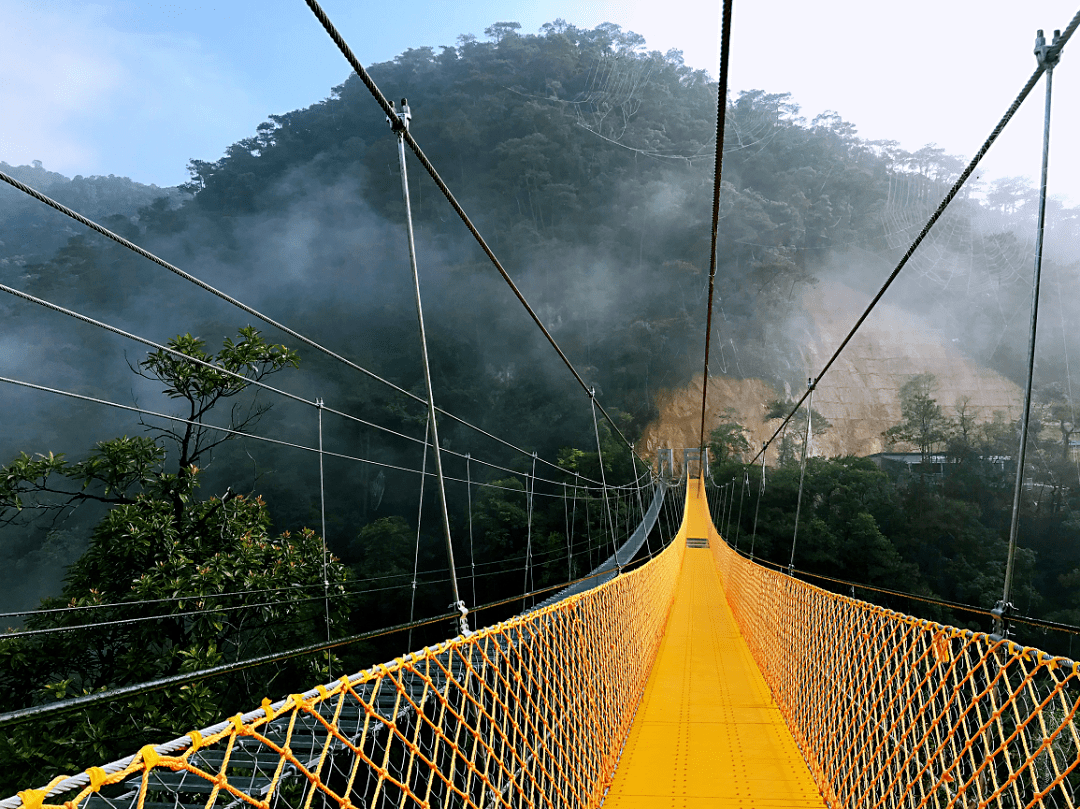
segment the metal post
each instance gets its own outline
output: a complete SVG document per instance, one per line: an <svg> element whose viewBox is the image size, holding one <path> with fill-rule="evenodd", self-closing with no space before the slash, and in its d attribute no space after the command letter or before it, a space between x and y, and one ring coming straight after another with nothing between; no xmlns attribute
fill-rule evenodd
<svg viewBox="0 0 1080 809"><path fill-rule="evenodd" d="M812 378L808 380L809 395L807 407L807 429L804 444L797 501L796 517L791 552L791 556L789 561L788 574L792 576L796 544L798 531L805 474L812 433L812 403L815 384Z"/></svg>
<svg viewBox="0 0 1080 809"><path fill-rule="evenodd" d="M1028 356L1028 367L1011 516L1008 553L1002 600L995 608L995 627L997 632L1003 636L1008 632L1007 615L1012 606L1010 599L1019 524L1020 508L1031 407L1041 273L1045 224L1053 70L1060 56L1060 49L1053 49L1046 44L1042 28L1037 33L1035 52L1039 64L1046 64L1046 85L1041 174L1030 322ZM1055 31L1054 46L1058 41L1061 31Z"/></svg>
<svg viewBox="0 0 1080 809"><path fill-rule="evenodd" d="M405 157L404 133L409 127L412 116L406 100L402 98L402 110L397 113L397 119L391 123L397 135L399 161L403 198L406 211L409 257L412 272L427 396L428 416L430 423L443 530L446 548L454 606L461 613L460 627L463 634L470 634L467 617L468 611L461 599L458 586L445 492L445 485L433 393L415 250L415 244Z"/></svg>

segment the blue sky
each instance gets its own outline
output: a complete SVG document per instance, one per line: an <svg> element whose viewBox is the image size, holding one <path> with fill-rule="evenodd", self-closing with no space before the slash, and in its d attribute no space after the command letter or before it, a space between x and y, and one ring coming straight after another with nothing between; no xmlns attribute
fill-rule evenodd
<svg viewBox="0 0 1080 809"><path fill-rule="evenodd" d="M219 0L211 2L0 0L0 20L8 37L0 54L0 109L0 160L19 165L35 159L64 174L117 174L165 186L186 180L188 159L216 160L230 143L250 134L266 116L315 103L345 78L349 69L301 0ZM1036 28L1064 27L1075 11L1075 0L908 0L903 4L856 0L736 0L731 88L791 92L808 117L831 108L856 125L864 138L892 138L911 150L933 141L953 154L972 155L1034 67L1032 48ZM646 36L649 49L682 48L688 63L716 74L718 3L625 0L437 3L426 0L394 5L363 0L324 0L324 6L365 64L388 60L408 47L451 45L462 32L480 35L494 21L513 20L529 33L558 16L585 28L610 20ZM1051 190L1080 205L1080 158L1065 146L1078 137L1080 82L1080 40L1066 53L1056 75ZM985 176L1037 175L1042 101L1041 91L985 162Z"/></svg>

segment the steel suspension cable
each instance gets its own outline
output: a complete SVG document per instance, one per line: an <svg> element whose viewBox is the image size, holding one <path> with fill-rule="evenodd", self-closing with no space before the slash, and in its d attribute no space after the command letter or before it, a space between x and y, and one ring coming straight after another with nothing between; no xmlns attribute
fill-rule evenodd
<svg viewBox="0 0 1080 809"><path fill-rule="evenodd" d="M326 520L324 464L323 429L323 403L321 398L316 400L318 411L318 454L321 534L322 554L322 574L325 602L325 625L327 642L331 641L331 628L328 569L329 559L329 551L326 541ZM328 649L327 654L327 665L332 677L331 654Z"/></svg>
<svg viewBox="0 0 1080 809"><path fill-rule="evenodd" d="M591 389L592 414L597 447L601 479L604 484L602 491L606 516L611 536L613 553L615 557L616 565L621 575L622 566L617 554L618 548L615 532L615 526L611 516L605 470L596 414L595 392Z"/></svg>
<svg viewBox="0 0 1080 809"><path fill-rule="evenodd" d="M125 405L111 401L2 376L0 376L1 382L92 403L206 429L225 433L235 436L318 454L318 449L290 442L187 419L177 416L166 414L135 406ZM383 468L417 474L418 470L344 454L326 451L327 456L369 464Z"/></svg>
<svg viewBox="0 0 1080 809"><path fill-rule="evenodd" d="M414 618L416 594L418 583L419 549L423 511L424 490L425 486L428 449L428 437L430 429L430 414L425 429L425 445L423 454L422 467L423 472L421 477L418 508L416 538L414 560L414 568L413 572L409 619L411 623ZM411 649L412 632L410 628L407 644Z"/></svg>
<svg viewBox="0 0 1080 809"><path fill-rule="evenodd" d="M815 379L819 383L835 362L904 267L974 171L988 151L1034 88L1047 68L1046 61L1040 63L989 136L952 186L865 310L828 360ZM1049 57L1056 58L1080 25L1080 11L1078 11L1062 34L1048 50ZM766 444L777 437L809 395L809 389L799 399ZM755 462L758 456L750 461Z"/></svg>
<svg viewBox="0 0 1080 809"><path fill-rule="evenodd" d="M710 262L704 359L701 423L699 449L704 456L706 411L712 326L712 316L717 260L717 249L723 157L723 144L727 103L728 73L730 58L730 41L733 0L723 0L720 60L717 94L716 139L710 251Z"/></svg>
<svg viewBox="0 0 1080 809"><path fill-rule="evenodd" d="M390 119L397 135L399 160L403 199L405 208L409 259L412 276L424 375L429 426L431 433L431 443L437 481L441 521L446 548L447 559L451 581L454 606L461 612L460 628L466 636L470 631L467 621L468 612L460 595L447 505L445 481L430 366L417 262L403 138L409 132L409 111L403 99L403 109L400 115L394 114Z"/></svg>
<svg viewBox="0 0 1080 809"><path fill-rule="evenodd" d="M535 453L534 455L532 473L529 477L527 493L527 538L526 551L525 576L523 590L522 610L526 609L525 597L524 594L530 592L530 579L532 555L532 544L533 500L533 494L535 486Z"/></svg>
<svg viewBox="0 0 1080 809"><path fill-rule="evenodd" d="M472 590L472 604L477 604L475 577L476 579L475 567L473 518L472 497L471 464L471 457L469 453L465 453L466 469L466 482L470 559L470 574Z"/></svg>
<svg viewBox="0 0 1080 809"><path fill-rule="evenodd" d="M589 396L623 442L629 447L630 443L611 416L595 399L590 387L582 377L513 280L427 157L409 130L403 130L403 138L493 265L585 393ZM304 0L309 8L386 115L392 121L398 117L392 103L383 94L316 0Z"/></svg>
<svg viewBox="0 0 1080 809"><path fill-rule="evenodd" d="M758 526L758 520L761 502L765 493L766 485L766 473L765 452L769 442L764 442L762 450L760 454L762 465L758 496L755 509L751 547L749 557L752 562L754 558L754 551Z"/></svg>
<svg viewBox="0 0 1080 809"><path fill-rule="evenodd" d="M172 272L185 280L214 295L248 314L288 335L299 342L320 352L409 398L423 403L421 398L324 346L230 295L152 253L127 239L0 171L0 179L10 185L150 261Z"/></svg>
<svg viewBox="0 0 1080 809"><path fill-rule="evenodd" d="M328 643L322 642L197 671L169 676L109 690L0 714L0 727L7 727L67 713L92 705L113 701L120 698L156 692L174 686L181 686L265 665L284 661L354 644L358 642L436 624L459 616L456 611L337 639ZM570 582L546 586L526 595L534 597L606 575L603 571L588 574ZM519 599L515 596L475 606L474 613L506 605Z"/></svg>
<svg viewBox="0 0 1080 809"><path fill-rule="evenodd" d="M1043 37L1043 31L1039 29L1035 50L1039 63L1045 67L1045 96L1040 188L1039 194L1029 333L1027 372L1017 459L1017 466L1012 503L1009 538L1002 599L998 605L1003 614L997 625L997 631L1003 635L1007 633L1007 623L1006 614L1012 610L1011 591L1019 528L1020 512L1031 411L1033 382L1036 353L1036 342L1045 228L1053 71L1060 56L1060 48L1051 55ZM1056 36L1053 45L1057 44Z"/></svg>
<svg viewBox="0 0 1080 809"><path fill-rule="evenodd" d="M812 436L812 402L815 383L812 378L808 383L809 402L807 410L807 427L802 456L795 521L788 572L790 576L794 568L794 561L801 509L801 505L808 455L809 455Z"/></svg>
<svg viewBox="0 0 1080 809"><path fill-rule="evenodd" d="M253 380L203 360L189 356L169 347L4 284L0 284L1 291L117 335L233 377L306 405L314 407L314 402L257 380ZM129 246L137 253L186 277L185 273L144 250L29 187L12 179L0 171L0 178L93 229L106 235L125 246ZM473 424L460 417L436 406L436 412L463 426L524 456L531 455L528 451ZM301 336L300 340L360 371L420 404L426 404L424 399L389 382ZM324 405L324 411L415 443L421 443L419 439ZM236 305L268 324L294 336L290 330L237 302ZM554 469L565 471L556 463L540 458L540 462ZM226 294L214 292L230 302L234 302ZM204 286L196 278L195 283Z"/></svg>

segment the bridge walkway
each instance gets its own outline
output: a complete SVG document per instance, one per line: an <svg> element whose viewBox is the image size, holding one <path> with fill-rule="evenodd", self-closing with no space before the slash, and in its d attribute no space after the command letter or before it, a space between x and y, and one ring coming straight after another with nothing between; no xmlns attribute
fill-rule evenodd
<svg viewBox="0 0 1080 809"><path fill-rule="evenodd" d="M727 603L710 548L694 546L721 541L708 516L706 494L698 481L689 481L685 522L676 541L688 542L674 601L659 651L605 802L604 809L671 806L688 807L822 807L826 806L740 632Z"/></svg>

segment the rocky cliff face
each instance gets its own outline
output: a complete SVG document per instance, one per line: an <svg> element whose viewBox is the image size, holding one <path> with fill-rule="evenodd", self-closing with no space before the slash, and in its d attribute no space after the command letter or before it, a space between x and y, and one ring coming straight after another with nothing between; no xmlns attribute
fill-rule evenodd
<svg viewBox="0 0 1080 809"><path fill-rule="evenodd" d="M978 421L989 421L997 410L1012 418L1019 418L1023 391L1008 379L975 363L923 318L882 301L819 385L814 396L814 406L833 426L813 442L814 455L866 455L884 450L882 432L901 420L899 388L914 375L928 372L938 378L935 397L947 415L954 415L957 402L966 397ZM840 284L824 282L807 292L801 304L806 317L798 342L802 345L800 361L807 377L817 373L867 305L870 297ZM739 379L714 375L710 378L706 428L732 417L748 429L752 446L759 447L779 422L764 422L766 403L789 394L759 379ZM662 392L658 397L659 419L645 429L640 448L654 457L657 447L696 447L700 432L701 376L683 389Z"/></svg>

